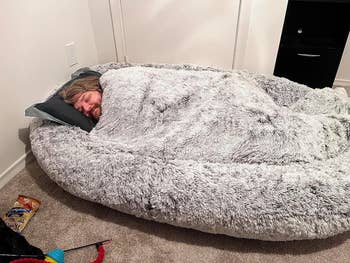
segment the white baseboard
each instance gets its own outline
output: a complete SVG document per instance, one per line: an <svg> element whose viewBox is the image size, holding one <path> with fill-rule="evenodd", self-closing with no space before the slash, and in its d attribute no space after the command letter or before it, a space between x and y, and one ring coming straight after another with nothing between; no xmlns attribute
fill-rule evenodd
<svg viewBox="0 0 350 263"><path fill-rule="evenodd" d="M333 86L348 87L350 87L350 80L344 79L335 79Z"/></svg>
<svg viewBox="0 0 350 263"><path fill-rule="evenodd" d="M31 151L29 151L23 155L17 160L8 168L3 172L0 175L0 189L7 183L18 173L24 168L25 168L26 162L30 161L35 158L34 157Z"/></svg>

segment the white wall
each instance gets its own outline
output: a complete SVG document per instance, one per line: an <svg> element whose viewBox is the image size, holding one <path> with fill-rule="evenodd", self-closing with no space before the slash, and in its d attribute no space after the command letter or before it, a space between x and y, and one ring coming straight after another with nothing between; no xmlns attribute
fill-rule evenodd
<svg viewBox="0 0 350 263"><path fill-rule="evenodd" d="M350 87L350 34L349 34L345 48L343 54L338 70L336 77L335 85L345 86Z"/></svg>
<svg viewBox="0 0 350 263"><path fill-rule="evenodd" d="M286 11L288 0L275 1L273 0L241 0L240 14L237 44L235 53L234 68L239 69L246 69L252 72L256 72L268 74L273 74L276 59ZM121 8L119 0L111 0L114 19L114 30L118 52L118 57L114 52L114 42L112 38L113 30L110 19L108 0L90 0L91 12L99 59L99 63L104 63L110 61L116 61L119 57L119 61L124 61L124 54L131 50L143 50L144 42L137 41L131 42L127 39L123 42L123 33L130 34L126 29L121 28ZM348 40L338 72L336 79L345 82L349 85L350 79L350 40ZM124 27L131 23L135 24L132 20L138 21L140 18L134 15L131 17L124 17ZM232 40L228 41L222 36L222 42L230 43L234 44ZM221 56L224 49L219 49ZM171 2L165 0L164 4ZM134 12L137 12L137 8L134 8ZM129 6L133 2L128 2ZM128 46L123 47L124 43ZM206 33L210 35L211 31ZM229 53L227 57L232 55ZM188 31L188 28L183 29Z"/></svg>
<svg viewBox="0 0 350 263"><path fill-rule="evenodd" d="M277 1L273 0L229 0L214 4L210 1L205 1L200 5L195 1L187 1L185 6L174 1L148 1L147 3L125 0L111 0L116 44L119 61L124 61L124 55L128 57L129 62L185 63L204 64L228 69L233 67L239 69L246 69L253 72L272 74L276 59L288 0ZM239 27L236 50L234 48L236 37L236 14L239 1L240 9ZM185 7L186 12L179 13L181 6ZM202 13L205 20L201 20ZM190 20L186 21L189 16Z"/></svg>
<svg viewBox="0 0 350 263"><path fill-rule="evenodd" d="M117 56L115 44L114 39L114 35L112 22L111 17L109 0L89 0L89 4L92 24L93 29L95 38L95 42L97 51L98 59L98 63L102 64L108 62L117 61Z"/></svg>
<svg viewBox="0 0 350 263"><path fill-rule="evenodd" d="M167 21L169 17L177 15L178 9L173 7L174 13L167 14L162 21L161 16L165 9L164 6L171 4L177 4L170 1L151 2L143 9L137 4L131 1L110 0L114 22L112 26L110 19L110 8L108 0L89 0L99 59L99 63L104 63L110 61L123 61L126 54L132 62L141 62L140 57L146 57L147 62L156 62L157 58L153 59L149 52L144 51L145 41L140 41L140 39L131 39L136 37L145 39L154 42L154 39L147 39L154 35L154 31L152 27L146 27L141 20L142 17L147 17L146 23L150 23L156 19L149 16L157 15L157 22L160 26L169 25ZM225 44L224 48L216 46L216 52L227 59L224 63L216 61L211 65L220 67L220 64L227 68L231 66L229 61L233 60L234 52L236 56L233 63L235 68L272 74L276 57L287 4L287 0L280 1L276 3L272 0L242 0L240 8L241 13L240 17L236 51L233 47L235 39L235 23L228 31L226 28L228 39L224 34L219 35L220 42ZM197 29L205 32L207 36L218 35L217 29L223 27L213 26L211 30L205 23L201 23ZM227 17L235 15L233 10L222 5L216 3L217 11L224 8L227 16L225 20L231 22ZM187 31L194 33L195 30L189 26L182 26L182 30L187 36ZM198 12L198 5L187 6L188 12ZM141 31L137 32L136 26L142 26L146 28ZM170 44L179 44L179 41L171 41ZM188 62L188 58L184 57L182 63ZM204 54L198 47L195 51ZM115 39L115 44L111 37L114 33ZM117 56L113 51L115 46L117 50ZM232 0L235 4L237 8L238 1ZM163 40L157 44L165 44ZM144 12L147 7L149 12ZM179 61L179 55L175 58ZM127 14L128 9L132 11ZM225 53L226 49L231 51ZM226 6L230 3L226 1ZM181 33L177 31L177 36ZM137 55L131 54L127 54L131 52ZM145 53L140 55L141 51ZM161 60L157 62L165 62ZM170 31L169 34L174 33Z"/></svg>
<svg viewBox="0 0 350 263"><path fill-rule="evenodd" d="M275 0L251 0L249 25L245 47L244 54L238 64L240 69L246 69L252 72L256 72L268 74L273 74L276 59L278 51L281 34L288 1L284 0L277 1ZM239 27L246 31L246 27L245 23L249 23L246 21Z"/></svg>
<svg viewBox="0 0 350 263"><path fill-rule="evenodd" d="M97 54L88 3L86 0L47 0L43 1L37 0L9 0L0 2L0 72L1 106L0 121L1 125L0 134L0 181L13 168L13 164L22 157L28 149L27 129L29 121L24 115L25 108L45 98L50 90L65 82L69 77L71 72L80 66L89 66L97 63ZM64 45L72 41L75 41L77 56L79 64L72 68L68 67Z"/></svg>
<svg viewBox="0 0 350 263"><path fill-rule="evenodd" d="M196 0L179 1L171 0L150 0L146 1L132 0L112 0L112 9L116 39L117 43L119 60L123 60L126 55L129 62L140 63L169 63L173 64L184 63L213 66L221 68L232 69L233 57L239 6L239 0L221 0L219 3L211 0L204 0L200 1Z"/></svg>

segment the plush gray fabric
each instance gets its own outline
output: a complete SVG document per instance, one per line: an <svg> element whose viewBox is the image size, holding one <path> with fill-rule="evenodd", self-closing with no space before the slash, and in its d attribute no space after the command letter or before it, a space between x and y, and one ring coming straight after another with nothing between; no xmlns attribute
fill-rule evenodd
<svg viewBox="0 0 350 263"><path fill-rule="evenodd" d="M252 74L242 71L231 72L186 65L149 65L137 66L112 63L92 68L102 73L101 83L104 90L101 119L89 134L76 127L60 126L53 123L36 121L32 123L30 136L33 152L44 171L64 189L75 195L139 217L213 233L219 233L239 237L267 240L287 240L323 238L350 230L350 153L349 148L350 126L350 103L349 98L330 89L314 90L282 78Z"/></svg>

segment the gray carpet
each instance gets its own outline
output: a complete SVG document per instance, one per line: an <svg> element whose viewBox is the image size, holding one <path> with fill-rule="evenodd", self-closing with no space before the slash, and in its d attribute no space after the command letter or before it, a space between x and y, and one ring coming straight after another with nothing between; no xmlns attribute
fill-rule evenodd
<svg viewBox="0 0 350 263"><path fill-rule="evenodd" d="M42 200L41 208L28 224L23 233L30 243L41 248L46 252L57 247L64 249L110 238L114 240L106 248L106 257L104 262L220 262L303 262L349 262L350 256L350 232L322 240L282 242L271 242L241 239L220 235L215 235L153 222L126 215L100 205L79 199L64 191L48 178L35 161L32 161L14 178L0 190L0 212L4 213L11 207L19 194L29 195ZM96 257L95 248L88 248L66 254L66 262L82 263L89 262Z"/></svg>

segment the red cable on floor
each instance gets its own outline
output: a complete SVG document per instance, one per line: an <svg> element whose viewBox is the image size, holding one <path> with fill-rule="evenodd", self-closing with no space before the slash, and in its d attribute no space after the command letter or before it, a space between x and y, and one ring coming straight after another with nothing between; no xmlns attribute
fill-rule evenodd
<svg viewBox="0 0 350 263"><path fill-rule="evenodd" d="M97 249L99 253L97 258L93 261L90 263L99 263L103 262L104 257L105 255L105 251L103 245L101 245L97 247Z"/></svg>

